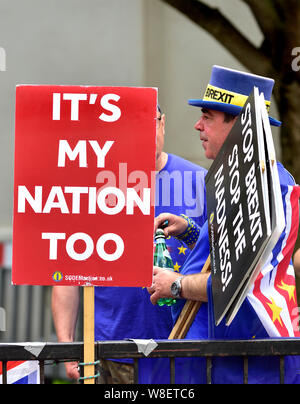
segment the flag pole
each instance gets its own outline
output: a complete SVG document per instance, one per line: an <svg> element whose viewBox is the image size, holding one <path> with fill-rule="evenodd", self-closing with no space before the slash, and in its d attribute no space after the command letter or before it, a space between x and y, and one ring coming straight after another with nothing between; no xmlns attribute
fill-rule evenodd
<svg viewBox="0 0 300 404"><path fill-rule="evenodd" d="M84 286L84 384L95 384L95 351L94 328L94 286Z"/></svg>
<svg viewBox="0 0 300 404"><path fill-rule="evenodd" d="M169 339L184 339L190 327L194 320L197 313L201 306L202 302L198 301L194 301L188 300L185 304L168 338ZM202 273L206 273L210 271L210 267L211 263L210 256L209 256L206 261L201 272Z"/></svg>

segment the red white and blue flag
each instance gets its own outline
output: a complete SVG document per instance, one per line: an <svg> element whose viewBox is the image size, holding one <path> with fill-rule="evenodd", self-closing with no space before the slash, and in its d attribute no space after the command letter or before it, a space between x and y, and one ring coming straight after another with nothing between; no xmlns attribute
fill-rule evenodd
<svg viewBox="0 0 300 404"><path fill-rule="evenodd" d="M291 259L298 232L299 216L299 204L300 186L281 186L286 222L286 228L268 261L259 275L247 297L267 332L270 337L299 337L298 319L299 317L296 291L294 270Z"/></svg>
<svg viewBox="0 0 300 404"><path fill-rule="evenodd" d="M40 380L39 365L38 361L9 361L7 364L7 384L40 384ZM2 362L0 362L0 384L3 384L3 369Z"/></svg>
<svg viewBox="0 0 300 404"><path fill-rule="evenodd" d="M299 203L300 187L295 185L279 162L278 166L285 219L285 228L280 238L265 264L232 323L227 328L223 321L218 327L212 327L209 337L219 339L244 339L287 338L299 337L299 319L294 270L291 257L293 253L299 225ZM248 365L248 383L279 383L279 359L275 357L250 357ZM241 377L243 366L241 358L217 358L213 361L212 376L215 383L242 383ZM300 358L296 356L286 356L285 361L285 384L300 384ZM213 303L210 295L210 305ZM214 318L210 318L211 323Z"/></svg>

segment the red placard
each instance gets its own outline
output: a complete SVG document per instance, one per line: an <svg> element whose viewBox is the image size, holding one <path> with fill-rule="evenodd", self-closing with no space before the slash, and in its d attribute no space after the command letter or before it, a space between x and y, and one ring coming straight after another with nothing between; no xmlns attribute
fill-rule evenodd
<svg viewBox="0 0 300 404"><path fill-rule="evenodd" d="M12 284L47 285L150 286L152 279L154 206L152 202L155 162L156 132L155 125L157 98L157 90L153 88L69 86L22 86L16 88L16 112L15 147L13 249Z"/></svg>

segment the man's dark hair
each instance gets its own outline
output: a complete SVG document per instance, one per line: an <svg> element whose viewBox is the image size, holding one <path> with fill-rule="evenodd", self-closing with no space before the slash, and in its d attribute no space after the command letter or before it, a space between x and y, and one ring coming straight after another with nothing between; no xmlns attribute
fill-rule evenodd
<svg viewBox="0 0 300 404"><path fill-rule="evenodd" d="M228 113L224 113L224 122L228 123L235 119L236 116Z"/></svg>

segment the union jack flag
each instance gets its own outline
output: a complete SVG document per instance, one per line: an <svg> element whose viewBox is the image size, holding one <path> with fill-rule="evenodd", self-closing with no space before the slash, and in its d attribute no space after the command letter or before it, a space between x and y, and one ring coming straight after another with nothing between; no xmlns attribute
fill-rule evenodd
<svg viewBox="0 0 300 404"><path fill-rule="evenodd" d="M7 364L7 384L40 384L39 364L38 361L9 361ZM0 361L0 384L3 384L3 367Z"/></svg>
<svg viewBox="0 0 300 404"><path fill-rule="evenodd" d="M299 315L297 301L294 269L291 260L292 255L298 232L299 218L299 206L300 186L281 186L286 222L286 227L268 261L260 273L247 297L263 325L270 337L300 337L298 319Z"/></svg>

